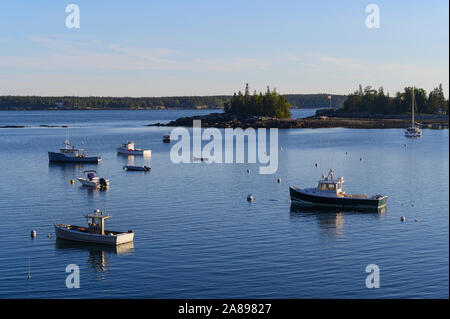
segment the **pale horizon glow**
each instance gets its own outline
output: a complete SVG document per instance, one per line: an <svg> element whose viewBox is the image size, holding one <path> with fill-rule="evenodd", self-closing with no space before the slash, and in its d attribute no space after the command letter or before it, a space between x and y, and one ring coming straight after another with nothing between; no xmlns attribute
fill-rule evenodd
<svg viewBox="0 0 450 319"><path fill-rule="evenodd" d="M403 4L390 1L374 1L380 8L380 29L367 29L364 22L366 17L364 1L322 1L317 4L299 1L259 1L214 3L210 1L175 1L168 3L153 1L129 1L125 3L93 3L85 0L72 2L80 6L80 29L66 29L65 24L65 3L57 4L49 0L40 0L24 5L17 2L0 5L0 95L81 96L121 96L138 97L231 95L249 83L251 91L264 91L268 86L283 94L348 94L354 92L359 86L381 87L392 96L407 86L421 87L429 92L441 83L448 98L449 88L449 66L448 1L435 0L427 2L413 1Z"/></svg>

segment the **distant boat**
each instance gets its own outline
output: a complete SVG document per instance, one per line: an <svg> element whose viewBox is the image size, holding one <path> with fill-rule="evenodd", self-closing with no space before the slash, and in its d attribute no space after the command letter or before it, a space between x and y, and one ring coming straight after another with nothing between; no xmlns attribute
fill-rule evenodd
<svg viewBox="0 0 450 319"><path fill-rule="evenodd" d="M165 143L169 143L171 142L171 138L170 135L166 134L167 135L163 135L163 142Z"/></svg>
<svg viewBox="0 0 450 319"><path fill-rule="evenodd" d="M123 170L130 171L145 171L145 172L150 170L151 168L147 166L139 166L125 165L124 167L123 165Z"/></svg>
<svg viewBox="0 0 450 319"><path fill-rule="evenodd" d="M135 148L135 143L133 142L127 142L123 144L122 145L122 146L117 149L118 153L123 154L130 155L134 155L151 156L151 150L145 150L137 148Z"/></svg>
<svg viewBox="0 0 450 319"><path fill-rule="evenodd" d="M49 162L65 162L88 163L97 163L101 161L101 156L87 156L83 151L83 149L78 149L70 145L69 141L67 138L65 142L65 147L58 152L48 152Z"/></svg>
<svg viewBox="0 0 450 319"><path fill-rule="evenodd" d="M80 177L76 179L84 186L92 187L97 188L108 188L109 186L109 180L96 176L96 171L94 170L87 170L83 172L87 175L84 177Z"/></svg>
<svg viewBox="0 0 450 319"><path fill-rule="evenodd" d="M412 121L410 126L406 129L405 134L406 137L412 137L410 138L421 137L422 135L422 130L420 126L420 125L415 122L414 114L415 110L415 98L414 87L412 90Z"/></svg>
<svg viewBox="0 0 450 319"><path fill-rule="evenodd" d="M306 203L321 206L340 207L345 208L349 207L354 208L377 209L386 206L387 196L381 195L376 195L369 197L362 195L346 194L342 189L342 185L344 181L343 176L336 179L332 178L334 173L331 169L326 177L322 175L322 177L318 184L317 188L304 188L302 189L290 186L290 196L293 203Z"/></svg>
<svg viewBox="0 0 450 319"><path fill-rule="evenodd" d="M61 224L54 223L55 233L57 238L62 239L76 241L93 243L97 244L118 245L133 242L134 236L133 231L123 232L114 231L105 229L105 221L112 216L103 215L98 209L92 214L84 215L88 222L88 227L86 228L81 226Z"/></svg>

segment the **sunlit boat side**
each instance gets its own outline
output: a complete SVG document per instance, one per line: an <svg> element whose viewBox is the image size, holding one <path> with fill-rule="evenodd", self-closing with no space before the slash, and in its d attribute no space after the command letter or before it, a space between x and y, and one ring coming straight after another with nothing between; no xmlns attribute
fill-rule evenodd
<svg viewBox="0 0 450 319"><path fill-rule="evenodd" d="M99 210L95 210L93 214L84 215L88 221L88 227L86 228L81 226L61 224L54 223L55 233L57 238L68 240L100 244L117 245L132 242L134 238L134 234L132 231L124 232L113 231L105 229L105 220L109 219L111 216L104 215Z"/></svg>

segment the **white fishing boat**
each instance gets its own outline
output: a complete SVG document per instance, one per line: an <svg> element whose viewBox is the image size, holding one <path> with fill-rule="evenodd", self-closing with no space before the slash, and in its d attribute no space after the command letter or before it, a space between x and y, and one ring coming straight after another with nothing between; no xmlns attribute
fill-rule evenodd
<svg viewBox="0 0 450 319"><path fill-rule="evenodd" d="M122 145L122 146L117 148L118 153L128 155L136 155L147 156L151 156L151 150L147 150L136 148L135 147L135 143L133 142L127 142L123 144Z"/></svg>
<svg viewBox="0 0 450 319"><path fill-rule="evenodd" d="M415 120L414 116L415 112L415 98L414 87L412 90L412 121L410 126L406 129L405 134L406 137L416 138L417 137L421 137L422 135L422 129L420 125L421 124L416 123Z"/></svg>
<svg viewBox="0 0 450 319"><path fill-rule="evenodd" d="M94 243L98 244L117 245L133 242L134 236L133 231L123 232L108 230L105 229L105 221L112 217L105 215L97 209L93 214L84 215L88 223L88 227L85 227L73 225L59 224L55 223L54 225L56 237L60 239L70 240L84 242Z"/></svg>
<svg viewBox="0 0 450 319"><path fill-rule="evenodd" d="M80 177L76 179L84 186L92 187L97 188L108 188L110 183L108 179L106 179L96 176L97 171L93 170L86 170L85 172L84 170L85 176L86 177Z"/></svg>
<svg viewBox="0 0 450 319"><path fill-rule="evenodd" d="M365 195L348 194L343 191L342 186L344 179L343 177L333 178L334 173L331 169L326 177L323 175L316 188L299 188L290 186L290 195L292 203L297 203L310 204L320 206L325 206L345 208L353 208L376 209L385 207L387 203L387 196L381 195L374 195L369 197Z"/></svg>

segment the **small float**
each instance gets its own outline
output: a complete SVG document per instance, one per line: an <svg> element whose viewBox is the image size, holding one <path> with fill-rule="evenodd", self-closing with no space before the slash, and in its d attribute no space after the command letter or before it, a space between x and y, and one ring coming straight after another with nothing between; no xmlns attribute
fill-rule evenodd
<svg viewBox="0 0 450 319"><path fill-rule="evenodd" d="M135 143L133 142L127 142L123 144L122 145L122 146L117 148L117 151L119 154L132 155L151 156L151 150L147 150L136 148L135 147Z"/></svg>
<svg viewBox="0 0 450 319"><path fill-rule="evenodd" d="M118 245L133 242L134 236L133 231L123 232L108 230L105 229L105 221L112 217L105 215L97 209L93 214L84 215L88 223L87 227L73 225L59 224L55 223L54 225L56 237L60 239L101 244L114 245Z"/></svg>
<svg viewBox="0 0 450 319"><path fill-rule="evenodd" d="M147 166L141 166L125 165L124 167L123 165L123 170L128 171L142 171L146 172L151 170L151 168Z"/></svg>
<svg viewBox="0 0 450 319"><path fill-rule="evenodd" d="M84 170L85 177L80 177L76 179L84 186L92 187L97 188L108 188L109 186L109 180L96 176L96 171L94 170L86 170L85 172Z"/></svg>
<svg viewBox="0 0 450 319"><path fill-rule="evenodd" d="M316 188L299 188L290 186L290 195L292 203L303 203L321 206L325 206L347 208L378 209L386 206L388 197L384 195L374 195L370 197L363 195L347 194L342 189L342 185L344 182L344 177L333 178L334 173L331 169L326 177L323 175Z"/></svg>

